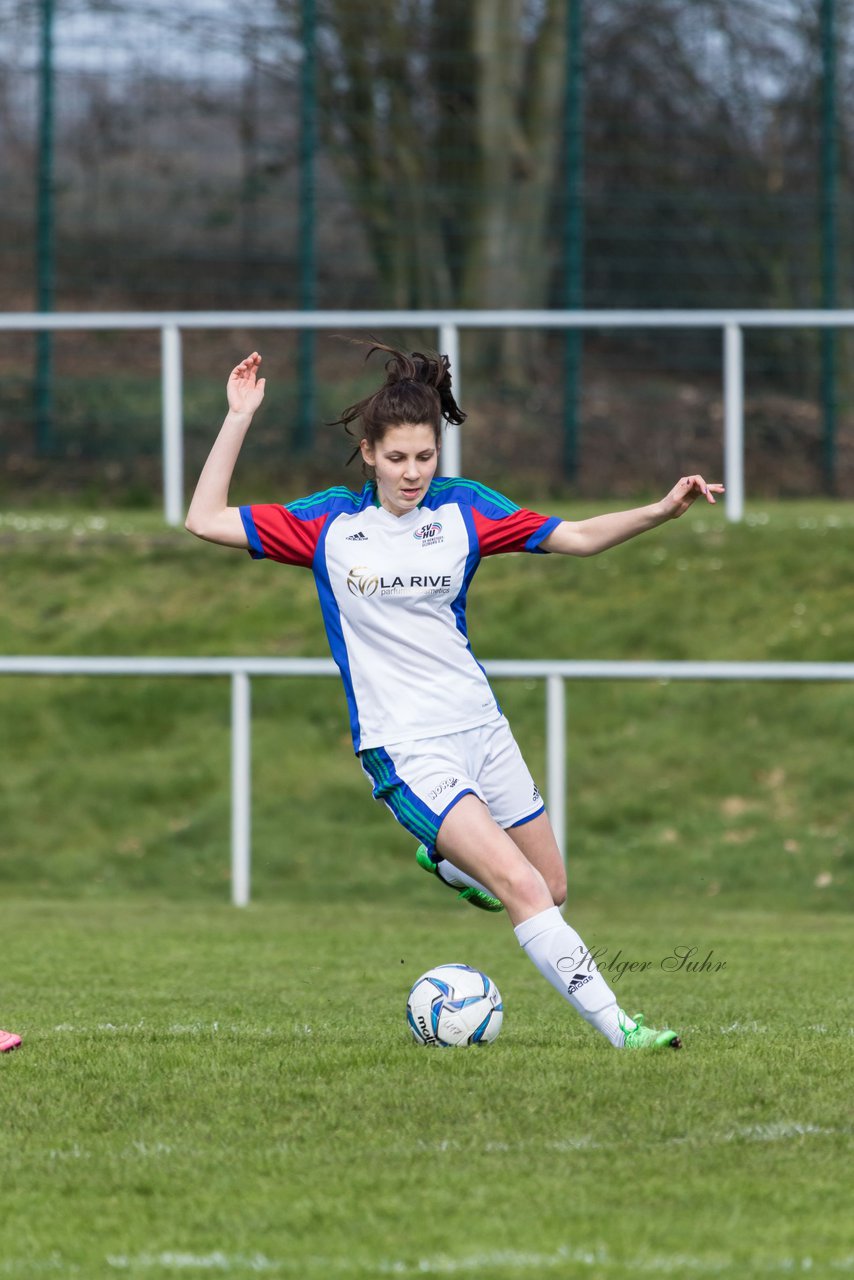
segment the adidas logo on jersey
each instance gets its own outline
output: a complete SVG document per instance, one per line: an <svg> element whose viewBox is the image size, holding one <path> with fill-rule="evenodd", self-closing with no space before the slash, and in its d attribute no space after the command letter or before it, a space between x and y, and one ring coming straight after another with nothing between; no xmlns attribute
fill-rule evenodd
<svg viewBox="0 0 854 1280"><path fill-rule="evenodd" d="M362 532L360 531L346 537L346 540L351 541L363 542L368 540L367 536Z"/></svg>

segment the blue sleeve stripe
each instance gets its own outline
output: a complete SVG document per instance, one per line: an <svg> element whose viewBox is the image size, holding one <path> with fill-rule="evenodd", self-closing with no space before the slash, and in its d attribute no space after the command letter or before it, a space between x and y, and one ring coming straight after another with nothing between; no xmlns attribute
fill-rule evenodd
<svg viewBox="0 0 854 1280"><path fill-rule="evenodd" d="M548 554L540 545L554 530L562 522L560 517L551 517L545 521L527 541L525 545L525 550L531 552L537 552L541 554Z"/></svg>
<svg viewBox="0 0 854 1280"><path fill-rule="evenodd" d="M250 506L239 506L240 515L249 544L249 550L253 559L260 559L266 557L252 514Z"/></svg>

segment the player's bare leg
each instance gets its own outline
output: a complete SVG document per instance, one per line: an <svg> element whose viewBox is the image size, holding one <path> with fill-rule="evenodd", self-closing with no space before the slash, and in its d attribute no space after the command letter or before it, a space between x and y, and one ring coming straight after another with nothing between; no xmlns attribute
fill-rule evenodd
<svg viewBox="0 0 854 1280"><path fill-rule="evenodd" d="M554 905L561 906L566 901L567 885L565 863L560 851L548 815L544 812L529 821L507 829L507 833L531 864L540 872L548 887Z"/></svg>
<svg viewBox="0 0 854 1280"><path fill-rule="evenodd" d="M565 865L547 814L543 812L532 819L517 826L505 829L507 834L517 847L544 878L554 904L561 907L565 901L567 889ZM482 883L454 863L446 850L441 857L439 851L432 859L425 845L420 845L416 855L419 865L456 890L459 897L482 909L495 912L502 909L501 901L488 892Z"/></svg>
<svg viewBox="0 0 854 1280"><path fill-rule="evenodd" d="M495 823L485 805L473 793L463 797L450 811L441 824L437 841L437 851L466 873L484 885L495 896L503 902L514 926L534 914L553 905L549 889L541 873L522 852L514 840Z"/></svg>

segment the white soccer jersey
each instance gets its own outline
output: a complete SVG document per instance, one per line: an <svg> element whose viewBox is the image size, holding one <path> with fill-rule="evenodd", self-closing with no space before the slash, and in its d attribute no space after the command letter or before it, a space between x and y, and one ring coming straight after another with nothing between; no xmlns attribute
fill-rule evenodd
<svg viewBox="0 0 854 1280"><path fill-rule="evenodd" d="M398 518L378 504L375 485L369 482L359 494L339 486L286 505L269 504L240 507L252 555L312 569L332 653L344 680L355 750L458 732L487 723L501 711L468 641L465 612L467 590L482 556L503 552L536 551L560 521L519 508L505 497L469 479L434 479L419 507Z"/></svg>

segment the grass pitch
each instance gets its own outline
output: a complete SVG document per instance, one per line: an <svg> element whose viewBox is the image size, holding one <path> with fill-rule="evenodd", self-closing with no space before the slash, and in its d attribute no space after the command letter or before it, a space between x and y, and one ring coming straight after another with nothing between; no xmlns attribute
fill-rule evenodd
<svg viewBox="0 0 854 1280"><path fill-rule="evenodd" d="M637 968L611 980L626 1003L681 1028L687 1045L680 1053L630 1055L614 1052L543 983L516 945L506 920L476 914L416 870L409 908L255 906L246 911L148 901L78 904L12 901L3 971L3 1016L24 1035L24 1048L1 1059L3 1203L0 1276L167 1277L197 1275L335 1277L454 1275L485 1277L675 1275L836 1275L854 1270L849 1213L851 1007L841 976L851 971L854 949L846 917L717 912L572 912L589 945L606 946ZM487 969L503 992L506 1022L496 1045L472 1050L429 1050L412 1044L404 1019L405 995L416 975L433 964L459 958ZM666 963L681 947L697 947L695 970Z"/></svg>

